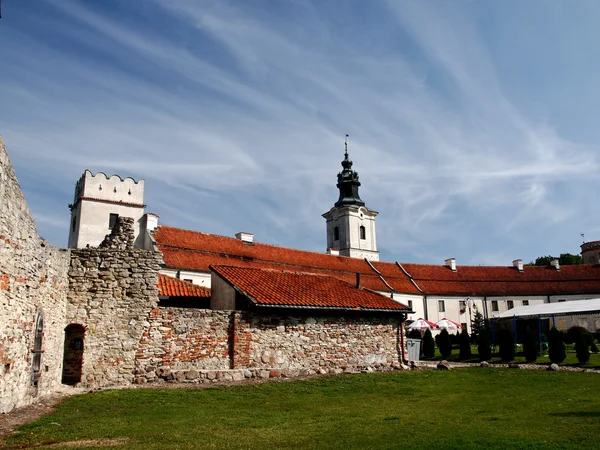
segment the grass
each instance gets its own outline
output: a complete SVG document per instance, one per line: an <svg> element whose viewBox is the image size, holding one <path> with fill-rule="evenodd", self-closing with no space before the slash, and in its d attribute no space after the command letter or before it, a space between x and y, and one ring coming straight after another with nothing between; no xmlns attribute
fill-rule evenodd
<svg viewBox="0 0 600 450"><path fill-rule="evenodd" d="M592 448L600 442L600 400L597 394L599 374L478 368L447 371L421 371L350 375L301 381L202 389L146 389L105 391L69 398L52 414L21 428L19 433L7 439L1 448L27 448L31 446L61 448L192 449L215 448L350 449L357 448L390 449L394 448L495 449L517 448L536 449ZM69 447L56 444L70 442Z"/></svg>
<svg viewBox="0 0 600 450"><path fill-rule="evenodd" d="M588 363L583 365L578 362L573 345L566 344L566 358L559 366L569 366L600 369L600 353L591 353ZM424 360L438 360L447 359L448 361L459 362L459 346L453 346L452 355L447 358L442 358L438 348L436 346L436 352L434 358L420 358ZM515 355L515 359L511 362L522 364L526 364L525 356L518 346ZM547 351L538 357L534 364L539 364L548 365L551 363ZM472 357L461 362L479 362L477 345L471 345ZM488 362L493 363L503 363L497 353L498 347L496 347L496 352Z"/></svg>

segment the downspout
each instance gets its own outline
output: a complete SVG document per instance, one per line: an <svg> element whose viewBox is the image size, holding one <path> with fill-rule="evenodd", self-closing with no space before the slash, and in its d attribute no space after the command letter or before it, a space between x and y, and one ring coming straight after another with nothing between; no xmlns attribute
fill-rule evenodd
<svg viewBox="0 0 600 450"><path fill-rule="evenodd" d="M407 364L408 362L407 355L407 351L405 343L404 334L404 329L403 324L406 319L406 315L403 315L402 319L400 320L399 329L398 331L400 336L401 356L401 363L403 364Z"/></svg>
<svg viewBox="0 0 600 450"><path fill-rule="evenodd" d="M427 295L424 295L423 299L424 313L424 319L427 320L428 320L428 316L427 301Z"/></svg>

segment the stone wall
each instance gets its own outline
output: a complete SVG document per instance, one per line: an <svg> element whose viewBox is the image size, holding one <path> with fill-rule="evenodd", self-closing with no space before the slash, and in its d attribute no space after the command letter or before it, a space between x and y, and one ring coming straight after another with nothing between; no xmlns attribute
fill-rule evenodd
<svg viewBox="0 0 600 450"><path fill-rule="evenodd" d="M67 271L69 262L69 254L50 245L38 236L35 225L3 144L0 137L0 412L6 412L15 407L27 405L40 396L49 394L60 385L66 316ZM43 332L41 343L39 372L34 373L32 365L34 353L35 323L39 313L43 319Z"/></svg>
<svg viewBox="0 0 600 450"><path fill-rule="evenodd" d="M356 315L352 317L330 316L288 316L259 314L251 312L205 310L170 307L158 307L152 310L149 320L150 326L142 335L136 357L136 373L135 382L142 383L163 379L167 380L211 382L218 379L233 380L258 377L262 378L378 370L389 370L399 366L400 334L402 330L397 319Z"/></svg>
<svg viewBox="0 0 600 450"><path fill-rule="evenodd" d="M141 338L150 328L149 316L158 303L158 294L157 285L159 268L162 261L160 253L151 251L131 249L130 240L118 234L129 229L125 223L113 230L112 244L108 238L103 244L106 248L72 249L69 276L68 308L67 315L69 325L77 324L84 327L82 377L80 386L93 387L128 384L132 382L136 368L135 357ZM120 221L132 220L127 218L119 218Z"/></svg>

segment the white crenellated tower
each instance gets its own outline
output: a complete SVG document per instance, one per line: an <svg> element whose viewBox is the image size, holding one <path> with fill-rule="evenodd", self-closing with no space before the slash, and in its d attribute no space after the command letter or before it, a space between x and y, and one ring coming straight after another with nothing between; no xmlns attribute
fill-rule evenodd
<svg viewBox="0 0 600 450"><path fill-rule="evenodd" d="M345 146L345 157L341 164L343 168L342 172L338 173L338 181L337 186L340 192L339 199L329 211L322 216L326 219L327 239L327 248L330 253L336 253L335 249L339 251L339 255L378 261L379 257L376 241L375 219L379 212L367 208L359 196L358 189L361 184L357 172L352 169L352 162L348 156L346 139Z"/></svg>
<svg viewBox="0 0 600 450"><path fill-rule="evenodd" d="M94 175L87 169L76 184L73 204L69 206L71 210L71 220L68 246L72 248L97 247L116 224L119 216L134 218L135 230L135 240L134 245L137 249L144 247L144 243L147 218L144 214L144 179L137 181L129 177L122 180L118 175L107 176L101 172Z"/></svg>

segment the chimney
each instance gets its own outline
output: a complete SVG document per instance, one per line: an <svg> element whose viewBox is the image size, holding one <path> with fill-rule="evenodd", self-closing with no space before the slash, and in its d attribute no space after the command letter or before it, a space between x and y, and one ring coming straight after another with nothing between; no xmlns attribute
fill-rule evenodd
<svg viewBox="0 0 600 450"><path fill-rule="evenodd" d="M152 232L157 228L159 216L153 213L147 213L145 214L146 224L146 230L150 232Z"/></svg>
<svg viewBox="0 0 600 450"><path fill-rule="evenodd" d="M456 262L455 258L450 258L445 260L445 265L449 267L453 272L456 272Z"/></svg>
<svg viewBox="0 0 600 450"><path fill-rule="evenodd" d="M252 233L242 232L238 232L240 233L236 233L235 237L239 240L246 244L253 244L254 235Z"/></svg>
<svg viewBox="0 0 600 450"><path fill-rule="evenodd" d="M326 253L330 255L339 256L339 249L332 248L328 248Z"/></svg>
<svg viewBox="0 0 600 450"><path fill-rule="evenodd" d="M522 259L517 259L513 261L513 267L517 268L520 271L518 272L523 272L523 263Z"/></svg>
<svg viewBox="0 0 600 450"><path fill-rule="evenodd" d="M361 274L362 273L358 272L356 274L356 287L357 289L361 289Z"/></svg>
<svg viewBox="0 0 600 450"><path fill-rule="evenodd" d="M560 271L559 259L554 259L550 261L550 265L554 267L558 271Z"/></svg>

